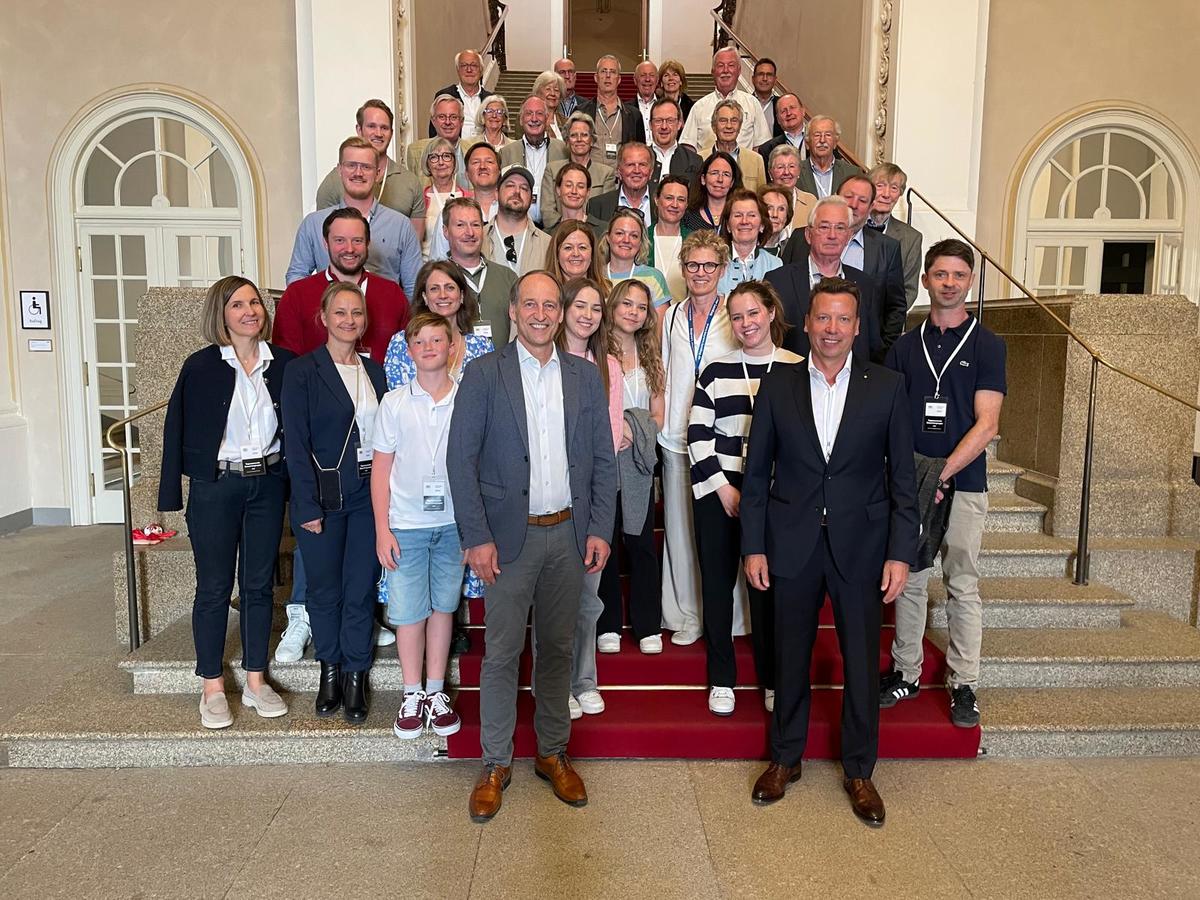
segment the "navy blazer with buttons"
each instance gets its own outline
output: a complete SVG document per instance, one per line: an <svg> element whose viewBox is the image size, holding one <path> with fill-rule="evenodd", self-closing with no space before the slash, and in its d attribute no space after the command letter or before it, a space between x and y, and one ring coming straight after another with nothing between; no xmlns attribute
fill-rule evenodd
<svg viewBox="0 0 1200 900"><path fill-rule="evenodd" d="M327 469L336 463L344 445L347 449L339 467L343 499L361 490L369 490L369 478L359 478L356 454L361 438L351 397L325 345L295 360L288 368L283 387L284 414L283 421L285 438L291 451L287 459L292 484L291 503L291 519L296 525L325 518L319 501L313 454ZM379 400L386 394L386 378L383 367L368 357L359 357ZM348 428L351 432L348 445L346 439Z"/></svg>
<svg viewBox="0 0 1200 900"><path fill-rule="evenodd" d="M168 404L164 427L158 503L159 511L170 511L183 509L182 476L210 482L218 478L218 456L236 383L236 370L222 357L220 346L213 344L194 353L185 360ZM281 393L285 368L297 357L290 351L270 343L272 359L262 376L274 406L279 427L269 444L282 436Z"/></svg>

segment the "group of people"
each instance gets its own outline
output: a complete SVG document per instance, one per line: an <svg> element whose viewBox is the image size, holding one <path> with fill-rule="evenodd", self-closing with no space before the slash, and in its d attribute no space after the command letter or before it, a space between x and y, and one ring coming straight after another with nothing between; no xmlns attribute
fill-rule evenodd
<svg viewBox="0 0 1200 900"><path fill-rule="evenodd" d="M266 679L275 566L286 509L296 541L291 599L276 661L298 661L311 641L321 670L314 712L362 724L370 706L367 678L377 645L396 644L405 690L393 727L398 738L454 734L462 725L445 682L463 598L484 598L486 644L480 680L482 770L468 801L474 821L494 817L511 776L519 661L532 619L537 770L563 802L584 806L587 790L567 755L571 719L604 713L595 655L621 652L626 625L642 655L705 640L710 713L732 716L739 696L733 637L749 633L762 701L771 715L771 764L752 790L755 803L774 803L799 776L810 706L809 667L820 607L830 596L844 665L841 744L846 788L858 817L882 825L885 810L872 781L881 709L919 695L929 572L939 552L948 588L950 718L975 727L981 624L977 561L987 508L985 447L996 433L1005 385L1005 345L965 309L976 262L968 244L946 239L923 251L921 235L891 215L905 188L905 172L889 162L864 173L838 156L838 123L774 92L775 63L758 60L751 93L737 89L741 58L728 47L713 55L714 92L692 102L678 63L636 66L637 99L619 101L620 62L607 55L596 62L597 97L576 96L574 62L559 59L520 106L520 137L507 137L507 102L481 87L482 60L470 49L455 57L459 78L430 104L430 137L408 146L405 166L390 157L393 115L383 100L367 100L297 235L285 291L272 315L252 282L229 275L208 289L201 323L208 346L185 360L167 410L159 508L185 510L198 575L193 620L204 727L232 725L222 666L228 606L237 576L245 682L241 704L268 718L289 708ZM881 607L896 602L893 671L879 672ZM927 320L903 333L919 281L930 297ZM664 537L661 561L654 539L660 505Z"/></svg>

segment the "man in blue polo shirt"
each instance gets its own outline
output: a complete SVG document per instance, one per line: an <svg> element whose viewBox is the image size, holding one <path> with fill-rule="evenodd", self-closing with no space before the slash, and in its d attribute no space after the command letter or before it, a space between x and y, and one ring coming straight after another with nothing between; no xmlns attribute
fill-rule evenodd
<svg viewBox="0 0 1200 900"><path fill-rule="evenodd" d="M966 243L952 238L935 243L925 255L922 283L929 295L930 314L922 324L898 338L887 354L886 365L905 375L917 454L947 460L940 474L936 502L945 501L941 487L954 487L947 527L940 550L946 587L949 634L947 660L953 724L973 728L980 718L974 690L978 682L982 628L982 606L978 588L978 559L988 508L985 447L997 433L1006 384L1006 348L1004 342L966 310L966 301L974 280L974 253ZM895 605L894 670L881 678L880 706L886 708L919 694L930 568L912 572Z"/></svg>

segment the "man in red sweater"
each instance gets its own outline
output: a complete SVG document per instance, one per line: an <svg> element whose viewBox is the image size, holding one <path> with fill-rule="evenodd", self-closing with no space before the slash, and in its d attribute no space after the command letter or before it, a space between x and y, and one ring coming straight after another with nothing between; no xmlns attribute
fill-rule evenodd
<svg viewBox="0 0 1200 900"><path fill-rule="evenodd" d="M404 292L397 282L369 273L364 269L370 240L370 226L360 212L351 206L333 210L323 223L323 235L331 261L328 268L293 283L287 287L276 308L272 342L298 354L305 354L325 344L328 335L319 315L320 299L327 285L335 280L357 284L367 298L368 326L358 349L382 365L390 338L406 326L409 316L409 304Z"/></svg>

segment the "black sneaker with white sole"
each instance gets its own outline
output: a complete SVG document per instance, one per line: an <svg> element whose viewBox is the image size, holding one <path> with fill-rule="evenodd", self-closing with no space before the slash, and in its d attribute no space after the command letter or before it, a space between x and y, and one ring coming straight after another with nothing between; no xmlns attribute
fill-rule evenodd
<svg viewBox="0 0 1200 900"><path fill-rule="evenodd" d="M980 724L980 715L975 694L972 688L967 685L951 686L951 719L953 724L959 727L971 728Z"/></svg>
<svg viewBox="0 0 1200 900"><path fill-rule="evenodd" d="M891 671L881 678L880 685L880 708L890 708L896 705L899 701L915 697L920 693L918 684L905 681L901 672Z"/></svg>

